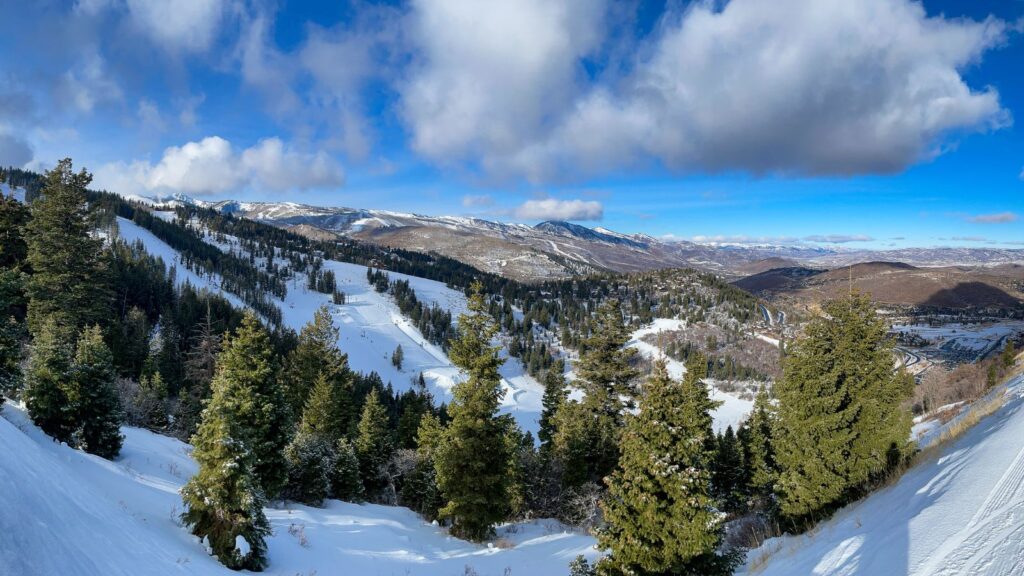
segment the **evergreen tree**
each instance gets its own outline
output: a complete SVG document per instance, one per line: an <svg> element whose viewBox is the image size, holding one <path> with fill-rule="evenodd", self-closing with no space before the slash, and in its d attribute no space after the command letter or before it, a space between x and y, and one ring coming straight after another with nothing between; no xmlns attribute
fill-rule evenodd
<svg viewBox="0 0 1024 576"><path fill-rule="evenodd" d="M28 412L34 423L55 440L70 443L75 429L75 410L68 396L66 387L70 380L72 360L72 346L65 338L66 330L60 327L55 319L50 319L42 323L32 343L27 372L25 376L25 399Z"/></svg>
<svg viewBox="0 0 1024 576"><path fill-rule="evenodd" d="M339 437L336 433L336 426L332 419L335 415L334 410L334 393L325 373L321 372L308 398L297 433L286 450L289 467L289 481L287 493L293 499L309 504L319 506L331 491L331 482L337 463L335 444Z"/></svg>
<svg viewBox="0 0 1024 576"><path fill-rule="evenodd" d="M112 353L104 342L99 326L94 326L84 330L79 339L71 376L72 388L69 392L69 401L75 406L77 430L75 434L78 446L87 452L112 460L119 454L124 439L119 430L122 417L120 400L114 386L115 374Z"/></svg>
<svg viewBox="0 0 1024 576"><path fill-rule="evenodd" d="M386 409L380 402L377 390L373 388L365 401L358 427L358 433L354 445L360 468L362 483L367 498L374 500L382 497L390 482L387 472L387 465L391 455L392 447Z"/></svg>
<svg viewBox="0 0 1024 576"><path fill-rule="evenodd" d="M199 465L199 471L182 489L185 511L181 518L194 535L202 539L221 563L230 568L260 571L266 564L266 550L265 537L270 534L270 526L263 512L264 498L255 469L256 452L251 448L252 432L246 419L252 386L246 380L226 377L224 368L213 381L213 398L203 413L202 422L193 441L193 457Z"/></svg>
<svg viewBox="0 0 1024 576"><path fill-rule="evenodd" d="M469 301L469 313L459 317L456 337L450 348L450 359L469 377L454 387L453 400L448 409L451 419L443 440L434 455L438 486L448 502L440 511L440 516L451 520L453 534L472 540L483 540L491 534L493 524L505 518L508 507L508 474L509 458L503 422L496 415L503 393L498 370L502 363L498 348L490 343L498 330L489 314L480 283L474 283Z"/></svg>
<svg viewBox="0 0 1024 576"><path fill-rule="evenodd" d="M728 426L725 432L718 437L712 482L715 494L721 504L722 509L732 512L740 511L745 501L746 484L745 479L745 472L742 448L731 426Z"/></svg>
<svg viewBox="0 0 1024 576"><path fill-rule="evenodd" d="M714 553L722 537L722 516L714 509L709 470L713 455L707 449L709 403L700 399L707 394L699 384L699 370L689 371L681 384L669 378L664 361L659 361L646 384L638 415L627 418L622 444L622 457L617 469L609 478L607 495L602 502L607 527L598 533L598 545L611 553L598 564L599 572L610 574L727 574L731 572L732 561Z"/></svg>
<svg viewBox="0 0 1024 576"><path fill-rule="evenodd" d="M404 352L401 346L402 345L398 345L394 351L391 357L391 361L393 366L399 370L401 370L403 365L404 357Z"/></svg>
<svg viewBox="0 0 1024 576"><path fill-rule="evenodd" d="M185 386L184 393L179 393L179 401L175 421L175 427L179 437L190 438L195 432L201 419L204 400L210 397L210 386L216 370L216 362L220 351L221 343L220 335L215 331L209 302L207 302L207 310L202 322L197 324L190 339L190 348L184 359L184 374Z"/></svg>
<svg viewBox="0 0 1024 576"><path fill-rule="evenodd" d="M342 437L335 443L335 453L336 459L331 481L331 487L332 495L338 499L353 502L357 502L363 500L363 488L360 476L359 462L354 448L347 438Z"/></svg>
<svg viewBox="0 0 1024 576"><path fill-rule="evenodd" d="M12 392L21 388L23 375L21 370L22 346L24 335L24 326L15 316L15 309L19 304L21 288L21 274L14 270L9 270L0 269L0 405L4 401L3 394Z"/></svg>
<svg viewBox="0 0 1024 576"><path fill-rule="evenodd" d="M538 437L541 442L542 449L546 452L550 450L555 433L555 415L558 409L569 396L564 374L564 364L563 360L559 360L546 372L544 380L544 394L542 400L542 411L539 423Z"/></svg>
<svg viewBox="0 0 1024 576"><path fill-rule="evenodd" d="M567 487L579 486L586 482L600 483L615 467L619 457L619 436L622 430L624 409L632 407L633 383L638 372L632 365L636 351L632 348L624 348L630 334L623 321L621 307L617 300L610 300L602 305L595 317L596 324L590 337L583 342L581 356L576 365L578 378L574 383L582 388L585 395L582 402L562 402L555 418L555 432L553 443L558 457L564 464L564 482Z"/></svg>
<svg viewBox="0 0 1024 576"><path fill-rule="evenodd" d="M913 389L913 380L902 370L893 370L893 342L886 336L887 327L875 314L874 307L866 296L852 293L849 298L828 302L823 307L824 315L813 319L806 328L806 336L789 346L782 376L775 389L778 402L778 415L773 433L776 458L780 471L777 483L780 511L785 520L796 523L825 513L849 500L872 478L882 473L908 454L911 420L907 405Z"/></svg>
<svg viewBox="0 0 1024 576"><path fill-rule="evenodd" d="M1014 341L1009 340L1001 354L1000 358L1003 368L1009 368L1014 365L1017 353L1016 347Z"/></svg>
<svg viewBox="0 0 1024 576"><path fill-rule="evenodd" d="M239 423L239 431L231 429L232 438L241 439L253 454L252 465L260 487L265 495L275 496L287 480L287 467L284 457L284 450L289 440L290 424L283 394L276 378L269 336L252 312L247 312L238 330L225 344L224 351L218 356L217 373L213 380L214 395L218 388L245 390L245 401L231 407L236 413L232 415Z"/></svg>
<svg viewBox="0 0 1024 576"><path fill-rule="evenodd" d="M772 443L772 435L774 415L766 387L763 386L756 397L752 412L744 427L744 453L747 472L748 491L754 498L757 505L764 506L769 502L777 475L777 471Z"/></svg>
<svg viewBox="0 0 1024 576"><path fill-rule="evenodd" d="M168 390L159 371L148 374L144 373L140 378L138 391L134 400L137 408L140 412L142 421L139 423L144 427L156 431L162 431L168 426L169 422L167 411Z"/></svg>
<svg viewBox="0 0 1024 576"><path fill-rule="evenodd" d="M353 421L350 376L347 363L347 355L343 354L337 347L339 332L333 323L329 308L325 305L316 310L313 320L302 328L297 345L287 358L282 378L287 396L288 405L296 416L302 413L309 393L322 371L334 389L336 407L334 408L337 417L332 421L341 433L347 433Z"/></svg>
<svg viewBox="0 0 1024 576"><path fill-rule="evenodd" d="M0 194L0 269L12 269L24 266L28 250L23 235L23 229L30 219L30 212L24 204L12 197Z"/></svg>
<svg viewBox="0 0 1024 576"><path fill-rule="evenodd" d="M51 317L60 325L76 330L88 325L107 321L109 314L109 292L105 278L106 268L102 255L103 239L91 235L92 227L89 216L85 191L92 178L85 170L73 173L71 159L63 159L53 170L46 172L42 197L31 204L32 219L25 227L28 261L34 271L25 287L29 297L28 324L33 333L38 333L47 319Z"/></svg>
<svg viewBox="0 0 1024 576"><path fill-rule="evenodd" d="M402 505L406 506L424 516L427 520L432 521L438 517L438 512L445 504L437 485L434 455L444 436L444 430L436 416L428 412L421 419L417 435L417 463L403 484L401 496Z"/></svg>

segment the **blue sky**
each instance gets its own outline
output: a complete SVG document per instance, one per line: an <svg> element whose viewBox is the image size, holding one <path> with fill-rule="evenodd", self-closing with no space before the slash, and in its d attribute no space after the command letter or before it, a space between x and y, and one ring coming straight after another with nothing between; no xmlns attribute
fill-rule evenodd
<svg viewBox="0 0 1024 576"><path fill-rule="evenodd" d="M0 0L5 26L0 38L0 164L45 168L67 155L96 174L96 185L127 194L185 193L196 197L277 200L523 221L564 218L627 232L734 242L783 242L870 247L942 245L1024 247L1024 1L740 0L709 2L613 2L605 0L419 0L411 2L265 2L242 0L85 0L66 2Z"/></svg>

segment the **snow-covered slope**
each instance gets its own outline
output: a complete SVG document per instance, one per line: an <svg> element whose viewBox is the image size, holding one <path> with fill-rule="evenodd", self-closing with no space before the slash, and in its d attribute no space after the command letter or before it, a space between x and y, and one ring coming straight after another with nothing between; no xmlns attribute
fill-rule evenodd
<svg viewBox="0 0 1024 576"><path fill-rule="evenodd" d="M330 296L307 289L304 276L289 283L286 299L273 301L281 309L284 324L298 331L312 319L316 309L325 303L329 306L340 332L338 347L347 354L352 369L365 373L375 371L398 390L409 388L421 372L437 402L450 402L452 388L459 377L459 371L439 347L426 341L409 319L402 315L390 296L376 292L366 279L367 268L360 265L325 260L324 268L334 271L339 289L346 294L347 302L342 305L333 305ZM536 433L542 404L543 386L527 374L519 359L508 358L501 370L505 392L501 411L514 415L521 428ZM119 235L129 241L140 240L150 254L161 257L168 266L177 265L176 281L181 284L187 283L222 294L238 307L244 306L239 298L221 289L219 277L200 276L180 265L180 258L172 248L148 231L129 220L118 218ZM454 319L467 308L465 296L442 283L389 271L390 278L408 280L420 300L428 304L435 303L451 312ZM403 347L404 361L401 370L394 367L389 359L398 345ZM227 251L233 245L227 244L219 246Z"/></svg>
<svg viewBox="0 0 1024 576"><path fill-rule="evenodd" d="M223 567L177 521L182 504L177 491L197 469L187 444L135 428L123 428L126 438L121 456L113 463L57 444L31 424L19 407L4 405L0 421L0 535L0 574L15 576L109 576L223 575L238 574ZM466 573L467 565L482 576L516 574L563 576L571 559L580 553L594 558L593 539L550 520L509 525L499 529L500 547L475 545L451 537L405 508L328 501L324 509L289 504L266 509L274 533L268 540L269 566L265 574L286 576L317 574L444 576Z"/></svg>
<svg viewBox="0 0 1024 576"><path fill-rule="evenodd" d="M1018 377L1006 386L1007 404L932 457L914 467L895 484L845 509L804 536L775 538L748 554L748 573L766 576L806 574L843 576L904 574L926 576L1007 576L1024 574L1024 381L1024 377Z"/></svg>

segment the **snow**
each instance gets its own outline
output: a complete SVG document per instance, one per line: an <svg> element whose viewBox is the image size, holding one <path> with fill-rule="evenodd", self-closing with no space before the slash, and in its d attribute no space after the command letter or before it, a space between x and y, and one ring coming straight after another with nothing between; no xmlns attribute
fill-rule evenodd
<svg viewBox="0 0 1024 576"><path fill-rule="evenodd" d="M644 337L662 332L678 331L684 329L686 324L684 320L659 318L651 323L633 332L630 340L626 345L636 348L641 355L649 359L662 358L666 361L669 373L673 378L680 379L685 373L685 368L683 363L668 357L656 346L643 341ZM753 401L743 399L724 392L712 386L710 392L711 399L722 403L713 413L715 432L723 432L729 425L736 429L745 420L753 408Z"/></svg>
<svg viewBox="0 0 1024 576"><path fill-rule="evenodd" d="M114 463L55 443L32 424L19 406L4 405L0 422L0 510L0 574L26 576L142 576L175 574L205 576L238 574L221 566L178 521L182 503L177 491L197 469L186 443L135 428L122 428L126 438L122 454ZM268 538L268 575L323 574L443 576L463 573L468 565L482 576L500 576L510 567L513 574L565 576L569 562L579 553L595 559L594 539L549 519L512 524L497 529L502 546L476 545L448 536L443 529L427 523L407 508L354 504L330 500L322 510L290 503L265 509L274 534Z"/></svg>
<svg viewBox="0 0 1024 576"><path fill-rule="evenodd" d="M283 324L297 331L312 319L316 309L325 304L329 307L339 334L338 346L348 357L350 368L363 373L376 372L397 390L411 388L421 372L436 402L451 402L451 390L461 377L459 369L454 366L441 348L427 341L409 319L403 316L391 297L377 292L366 280L367 267L360 265L327 260L322 265L335 273L338 289L346 294L346 304L333 305L331 296L307 289L305 276L300 275L288 283L285 300L270 299L281 309ZM501 411L514 416L522 429L537 434L542 406L543 386L528 374L519 359L508 358L501 370L504 393ZM236 296L220 289L218 277L201 277L182 266L178 254L168 245L130 220L118 218L119 235L127 241L141 240L149 253L163 258L166 264L178 265L177 280L179 285L188 281L194 286L222 294L235 306L244 308L244 303ZM444 283L388 271L391 280L408 280L419 299L427 304L436 304L452 313L453 319L468 309L464 293L448 288ZM404 359L401 370L391 364L391 355L399 344L403 347ZM237 241L229 236L220 244L209 236L207 241L225 251L237 247Z"/></svg>
<svg viewBox="0 0 1024 576"><path fill-rule="evenodd" d="M1005 576L1024 573L1024 455L1024 376L1018 376L999 391L1008 397L1005 406L907 472L896 484L844 509L808 534L771 539L748 555L747 573L765 576L800 574L855 575L895 574L952 576L957 575Z"/></svg>

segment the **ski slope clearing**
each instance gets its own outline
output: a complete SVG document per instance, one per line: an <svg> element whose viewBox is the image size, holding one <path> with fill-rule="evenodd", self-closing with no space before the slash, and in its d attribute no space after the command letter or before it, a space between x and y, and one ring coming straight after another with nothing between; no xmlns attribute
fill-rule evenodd
<svg viewBox="0 0 1024 576"><path fill-rule="evenodd" d="M121 428L126 437L121 456L114 463L55 443L35 427L18 406L4 405L0 422L0 529L0 574L26 576L105 576L226 575L239 574L221 566L176 519L182 508L178 490L196 470L189 446L174 439L133 428ZM481 575L565 576L569 562L579 553L594 559L593 538L548 520L507 525L498 530L501 546L474 545L448 536L441 528L427 523L407 508L353 504L330 500L322 510L289 503L265 509L274 533L267 541L269 553L268 575L323 574L439 576L463 574L468 565Z"/></svg>
<svg viewBox="0 0 1024 576"><path fill-rule="evenodd" d="M327 260L322 265L335 273L338 289L345 293L347 302L342 305L332 304L331 296L307 289L305 275L289 281L285 300L271 299L281 309L284 325L298 331L312 319L316 308L326 304L332 312L335 325L340 331L338 346L347 355L351 369L364 373L376 372L397 390L411 388L421 372L436 402L450 402L452 389L461 376L458 368L454 366L441 348L427 341L409 319L403 316L391 296L377 292L366 280L366 266ZM501 411L514 416L522 429L536 435L542 406L543 386L528 374L518 359L508 357L501 370L504 395ZM180 286L187 281L194 286L224 295L235 306L244 307L244 303L236 296L221 289L219 276L202 277L182 266L177 252L147 230L126 219L118 218L119 235L127 241L140 240L151 255L162 257L166 265L177 265L177 282ZM427 304L436 304L452 313L453 319L467 310L466 298L461 292L450 289L443 283L389 271L391 280L408 280L419 299ZM241 251L235 238L227 237L225 243L216 243L208 236L208 242L224 250ZM391 364L391 355L399 344L403 348L404 360L401 370Z"/></svg>
<svg viewBox="0 0 1024 576"><path fill-rule="evenodd" d="M683 363L668 357L656 346L643 341L643 337L662 332L678 331L685 329L685 322L677 319L671 319L659 318L650 324L633 332L630 340L626 345L636 348L641 355L649 359L664 358L671 376L676 379L682 378L686 371ZM710 385L711 399L722 403L713 413L715 432L724 432L727 427L732 426L735 430L746 419L753 407L753 401L742 399L722 391Z"/></svg>
<svg viewBox="0 0 1024 576"><path fill-rule="evenodd" d="M842 576L892 574L951 576L1006 576L1024 574L1024 396L1024 376L1018 376L1005 386L1006 405L907 473L896 483L841 511L806 535L771 539L748 555L747 573L765 576L807 574Z"/></svg>

